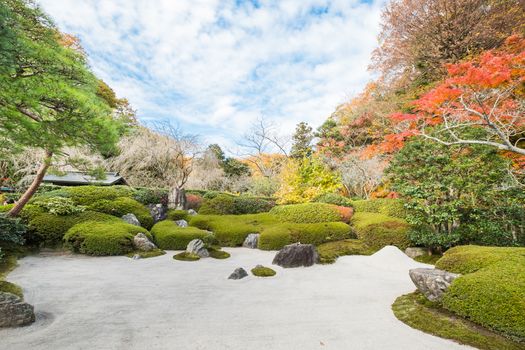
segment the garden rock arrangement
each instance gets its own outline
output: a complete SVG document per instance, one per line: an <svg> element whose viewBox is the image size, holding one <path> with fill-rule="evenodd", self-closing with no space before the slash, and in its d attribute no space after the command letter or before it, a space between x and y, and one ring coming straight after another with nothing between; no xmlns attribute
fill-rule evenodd
<svg viewBox="0 0 525 350"><path fill-rule="evenodd" d="M437 269L424 268L410 269L409 274L411 279L421 293L423 293L430 301L440 301L442 298L445 292L451 284L460 275Z"/></svg>
<svg viewBox="0 0 525 350"><path fill-rule="evenodd" d="M134 214L130 213L126 214L121 217L126 223L131 224L137 226L141 226L140 222Z"/></svg>
<svg viewBox="0 0 525 350"><path fill-rule="evenodd" d="M35 317L34 310L33 306L24 302L21 298L13 294L9 293L4 293L0 292L0 327L17 327L27 325L35 321Z"/></svg>
<svg viewBox="0 0 525 350"><path fill-rule="evenodd" d="M248 235L243 243L243 247L250 248L254 249L257 248L260 234L254 233L252 233Z"/></svg>
<svg viewBox="0 0 525 350"><path fill-rule="evenodd" d="M209 257L209 253L205 246L204 242L202 240L198 239L194 239L188 243L186 250L187 253L190 253L195 254L202 258L203 257Z"/></svg>
<svg viewBox="0 0 525 350"><path fill-rule="evenodd" d="M154 223L161 221L166 219L168 210L167 206L160 204L150 204L147 206L153 219Z"/></svg>
<svg viewBox="0 0 525 350"><path fill-rule="evenodd" d="M307 244L295 243L286 246L279 251L274 258L272 263L279 266L287 268L304 266L305 267L311 266L319 262L319 255L315 246L311 244Z"/></svg>
<svg viewBox="0 0 525 350"><path fill-rule="evenodd" d="M157 247L154 243L149 240L147 236L143 233L139 233L134 237L133 242L133 244L136 249L142 251L150 251L154 249L157 249Z"/></svg>
<svg viewBox="0 0 525 350"><path fill-rule="evenodd" d="M230 279L237 280L248 276L248 274L245 269L244 269L241 267L237 268L233 271L233 273L227 278Z"/></svg>

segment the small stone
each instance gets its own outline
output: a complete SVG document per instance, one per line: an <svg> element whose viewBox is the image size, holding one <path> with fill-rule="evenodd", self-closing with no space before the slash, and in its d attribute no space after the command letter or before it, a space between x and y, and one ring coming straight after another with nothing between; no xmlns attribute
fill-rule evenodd
<svg viewBox="0 0 525 350"><path fill-rule="evenodd" d="M204 242L202 240L198 239L194 239L188 243L186 250L186 252L195 254L202 258L203 257L209 257L209 253L205 246Z"/></svg>
<svg viewBox="0 0 525 350"><path fill-rule="evenodd" d="M188 215L192 216L197 215L197 212L193 209L189 209L188 211Z"/></svg>
<svg viewBox="0 0 525 350"><path fill-rule="evenodd" d="M124 215L120 218L123 220L127 223L130 224L137 226L141 226L140 222L134 214L130 213Z"/></svg>
<svg viewBox="0 0 525 350"><path fill-rule="evenodd" d="M424 248L418 247L409 247L405 249L405 254L411 258L413 259L420 256L428 255L428 250Z"/></svg>
<svg viewBox="0 0 525 350"><path fill-rule="evenodd" d="M259 237L260 235L256 233L250 233L246 238L243 243L243 247L255 249L253 248L257 248L258 244Z"/></svg>
<svg viewBox="0 0 525 350"><path fill-rule="evenodd" d="M248 273L241 267L237 268L236 268L232 274L227 278L229 279L237 280L248 276Z"/></svg>
<svg viewBox="0 0 525 350"><path fill-rule="evenodd" d="M307 244L295 243L296 244L291 244L284 247L278 252L274 258L272 263L279 266L287 268L304 266L306 267L311 266L319 262L319 255L315 246L311 244Z"/></svg>
<svg viewBox="0 0 525 350"><path fill-rule="evenodd" d="M136 249L142 251L150 251L157 248L155 244L149 240L149 238L143 233L139 233L137 234L136 234L133 240L133 244L135 248Z"/></svg>
<svg viewBox="0 0 525 350"><path fill-rule="evenodd" d="M188 222L186 220L183 219L175 221L178 226L181 227L185 228L188 227Z"/></svg>
<svg viewBox="0 0 525 350"><path fill-rule="evenodd" d="M167 213L168 209L167 205L159 204L149 204L147 206L154 221L154 223L164 220L167 218Z"/></svg>
<svg viewBox="0 0 525 350"><path fill-rule="evenodd" d="M13 294L9 293L0 292L0 327L17 327L27 325L35 321L34 307L30 304L26 303L19 297Z"/></svg>
<svg viewBox="0 0 525 350"><path fill-rule="evenodd" d="M409 270L409 276L419 291L425 295L430 301L440 301L442 298L444 293L455 279L460 276L460 275L437 269L427 268L417 268Z"/></svg>
<svg viewBox="0 0 525 350"><path fill-rule="evenodd" d="M141 256L139 254L135 254L135 256L134 254L132 258L133 260L137 260L141 259Z"/></svg>

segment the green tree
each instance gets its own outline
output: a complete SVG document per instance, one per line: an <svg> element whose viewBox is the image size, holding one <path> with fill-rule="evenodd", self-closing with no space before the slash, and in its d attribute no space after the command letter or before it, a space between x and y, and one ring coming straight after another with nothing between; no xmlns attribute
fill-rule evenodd
<svg viewBox="0 0 525 350"><path fill-rule="evenodd" d="M0 3L0 63L0 146L13 152L29 148L43 149L45 155L36 174L35 179L10 212L9 216L16 216L37 190L47 170L51 164L53 155L59 154L64 147L84 145L101 152L111 153L118 138L116 122L111 118L111 108L97 95L98 79L89 71L84 55L60 43L61 34L46 15L30 0L6 0Z"/></svg>
<svg viewBox="0 0 525 350"><path fill-rule="evenodd" d="M231 177L238 177L246 175L250 175L250 170L248 165L242 162L235 158L231 157L226 157L224 152L221 147L217 144L212 144L208 146L208 150L212 152L219 162L220 167L222 168L226 176Z"/></svg>
<svg viewBox="0 0 525 350"><path fill-rule="evenodd" d="M312 143L314 136L312 129L306 122L301 122L297 124L293 138L293 143L291 148L290 157L298 159L304 157L310 157L313 151L312 147Z"/></svg>

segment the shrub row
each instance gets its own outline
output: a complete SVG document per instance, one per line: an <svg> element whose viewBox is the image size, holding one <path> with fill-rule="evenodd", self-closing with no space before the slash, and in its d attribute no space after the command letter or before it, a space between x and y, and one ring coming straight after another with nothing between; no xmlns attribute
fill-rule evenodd
<svg viewBox="0 0 525 350"><path fill-rule="evenodd" d="M337 207L333 205L322 203L302 203L304 204L284 205L273 207L270 213L274 215L281 221L299 223L309 223L330 222L341 221L342 219Z"/></svg>
<svg viewBox="0 0 525 350"><path fill-rule="evenodd" d="M275 203L258 197L238 196L239 197L225 194L219 194L210 198L205 197L205 198L198 212L205 215L232 215L253 214L267 212L275 205Z"/></svg>
<svg viewBox="0 0 525 350"><path fill-rule="evenodd" d="M213 240L213 236L210 232L194 227L185 227L187 228L180 227L174 222L169 220L165 220L154 225L151 231L155 241L160 249L171 250L181 250L186 249L188 243L194 239L201 239L208 243Z"/></svg>
<svg viewBox="0 0 525 350"><path fill-rule="evenodd" d="M356 200L352 201L352 205L356 212L360 213L365 212L378 213L393 217L402 218L404 219L406 216L406 210L404 206L404 202L400 199L392 199L383 198L379 199L361 200Z"/></svg>
<svg viewBox="0 0 525 350"><path fill-rule="evenodd" d="M328 193L329 194L324 194L317 197L313 199L313 202L317 202L322 203L331 204L339 206L348 207L353 207L353 205L352 201L348 198L338 194Z"/></svg>

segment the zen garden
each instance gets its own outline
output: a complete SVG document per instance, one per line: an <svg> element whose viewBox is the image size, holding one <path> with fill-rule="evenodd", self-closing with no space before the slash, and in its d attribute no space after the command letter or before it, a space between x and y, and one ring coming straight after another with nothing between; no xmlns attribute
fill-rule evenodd
<svg viewBox="0 0 525 350"><path fill-rule="evenodd" d="M299 349L474 349L525 350L525 6L522 0L220 1L0 0L0 350L69 349Z"/></svg>

